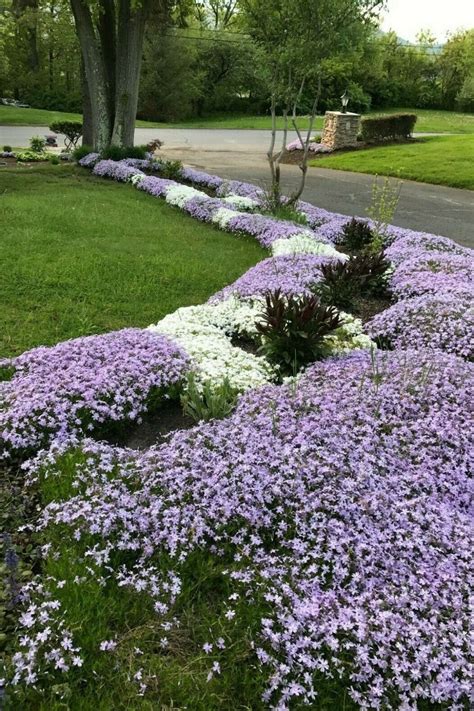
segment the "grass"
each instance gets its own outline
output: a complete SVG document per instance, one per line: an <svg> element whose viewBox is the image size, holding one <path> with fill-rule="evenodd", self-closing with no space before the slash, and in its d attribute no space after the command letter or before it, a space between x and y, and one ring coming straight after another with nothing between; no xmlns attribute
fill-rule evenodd
<svg viewBox="0 0 474 711"><path fill-rule="evenodd" d="M146 326L181 306L203 302L213 293L238 277L266 255L263 250L252 238L235 238L208 225L199 223L161 201L128 186L93 178L86 170L69 166L42 165L33 167L0 168L0 222L2 229L0 300L2 304L0 320L0 357L17 354L36 345L49 345L68 338L132 326Z"/></svg>
<svg viewBox="0 0 474 711"><path fill-rule="evenodd" d="M390 108L377 113L386 113L403 112L416 113L418 117L416 128L417 132L450 133L470 134L474 133L474 114L466 114L453 112L422 109ZM256 129L269 130L271 126L270 116L233 116L225 115L206 118L197 118L172 123L159 122L137 121L137 127L150 128L203 128L242 129ZM46 126L56 120L69 120L80 121L82 117L78 114L64 113L32 108L28 109L19 109L14 107L0 106L0 125L37 125ZM323 117L319 116L316 120L314 128L321 129L323 124ZM308 120L303 118L299 123L303 129L308 125ZM283 127L283 123L279 118L278 125L279 129Z"/></svg>
<svg viewBox="0 0 474 711"><path fill-rule="evenodd" d="M44 110L46 109L30 108L26 109L9 106L0 105L0 125L10 125L27 126L31 125L38 126L49 126L52 122L59 121L82 121L82 115L78 113ZM158 123L138 120L136 123L137 127L149 127L151 128L165 125Z"/></svg>
<svg viewBox="0 0 474 711"><path fill-rule="evenodd" d="M425 138L413 143L382 146L340 153L311 161L312 166L365 173L392 176L416 181L474 190L474 136L443 136Z"/></svg>

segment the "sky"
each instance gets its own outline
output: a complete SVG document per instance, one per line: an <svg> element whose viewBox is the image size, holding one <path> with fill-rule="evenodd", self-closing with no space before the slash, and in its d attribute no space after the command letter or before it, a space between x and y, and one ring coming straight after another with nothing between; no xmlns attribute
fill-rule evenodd
<svg viewBox="0 0 474 711"><path fill-rule="evenodd" d="M474 0L430 0L388 0L386 9L382 15L383 19L381 26L383 31L393 30L402 38L411 41L416 41L416 36L420 29L430 29L440 43L446 39L446 32L461 29L474 28Z"/></svg>

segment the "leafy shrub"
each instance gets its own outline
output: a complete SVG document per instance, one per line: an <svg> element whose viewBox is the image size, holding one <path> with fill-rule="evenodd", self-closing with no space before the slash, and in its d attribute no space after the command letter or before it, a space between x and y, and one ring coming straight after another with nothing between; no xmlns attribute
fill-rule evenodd
<svg viewBox="0 0 474 711"><path fill-rule="evenodd" d="M349 250L361 250L369 247L373 240L374 235L367 222L354 218L343 227L343 241Z"/></svg>
<svg viewBox="0 0 474 711"><path fill-rule="evenodd" d="M381 296L387 291L388 276L390 264L381 251L377 253L365 253L351 257L347 262L333 262L321 265L323 279L318 285L317 290L324 302L340 308L354 308L355 300L363 296Z"/></svg>
<svg viewBox="0 0 474 711"><path fill-rule="evenodd" d="M64 121L58 121L53 123L48 127L52 132L65 135L66 139L65 143L67 151L75 147L82 134L83 126L82 122Z"/></svg>
<svg viewBox="0 0 474 711"><path fill-rule="evenodd" d="M44 149L46 143L45 139L40 137L41 136L33 136L30 140L30 145L31 151L33 151L37 153L42 153Z"/></svg>
<svg viewBox="0 0 474 711"><path fill-rule="evenodd" d="M16 158L18 162L38 162L47 160L48 158L47 154L34 151L35 150L24 150L26 151L21 151L16 154Z"/></svg>
<svg viewBox="0 0 474 711"><path fill-rule="evenodd" d="M190 374L187 379L187 386L185 391L181 397L181 402L184 414L190 416L197 422L206 421L213 419L221 419L229 415L233 410L235 406L239 395L239 391L231 386L228 377L216 386L212 386L209 381L199 388L197 385L194 375Z"/></svg>
<svg viewBox="0 0 474 711"><path fill-rule="evenodd" d="M4 145L3 148L3 152L12 152L12 147L8 145Z"/></svg>
<svg viewBox="0 0 474 711"><path fill-rule="evenodd" d="M129 158L142 159L146 159L146 149L142 146L127 146L123 147L115 146L110 146L102 152L102 158L117 161Z"/></svg>
<svg viewBox="0 0 474 711"><path fill-rule="evenodd" d="M81 159L87 155L92 154L93 150L92 146L84 145L80 145L82 146L78 146L73 150L72 155L75 161L77 162Z"/></svg>
<svg viewBox="0 0 474 711"><path fill-rule="evenodd" d="M390 139L394 140L402 138L409 138L413 131L417 118L416 114L394 114L377 117L367 117L363 119L361 123L361 131L362 139L366 141L381 141Z"/></svg>
<svg viewBox="0 0 474 711"><path fill-rule="evenodd" d="M279 289L265 295L265 309L255 327L263 340L259 351L272 362L280 366L282 375L290 375L296 373L304 366L323 357L326 352L324 341L325 336L338 328L341 324L339 314L333 306L322 305L317 296L284 296Z"/></svg>
<svg viewBox="0 0 474 711"><path fill-rule="evenodd" d="M164 159L158 161L160 167L159 170L160 176L167 179L179 181L181 179L183 166L181 160L168 160Z"/></svg>
<svg viewBox="0 0 474 711"><path fill-rule="evenodd" d="M60 160L58 156L52 156L50 159L50 163L53 165L58 165L60 164Z"/></svg>

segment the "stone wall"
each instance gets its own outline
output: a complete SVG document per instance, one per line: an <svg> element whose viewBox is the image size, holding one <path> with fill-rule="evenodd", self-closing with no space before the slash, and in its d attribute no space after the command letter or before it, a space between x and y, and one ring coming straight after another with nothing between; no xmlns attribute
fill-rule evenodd
<svg viewBox="0 0 474 711"><path fill-rule="evenodd" d="M333 150L341 148L354 146L357 142L357 137L359 133L361 116L358 114L348 112L344 113L337 111L326 111L321 143Z"/></svg>

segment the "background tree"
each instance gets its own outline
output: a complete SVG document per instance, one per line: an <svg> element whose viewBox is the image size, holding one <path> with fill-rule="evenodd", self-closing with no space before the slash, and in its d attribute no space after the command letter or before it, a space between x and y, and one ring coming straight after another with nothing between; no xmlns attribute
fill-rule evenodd
<svg viewBox="0 0 474 711"><path fill-rule="evenodd" d="M90 104L93 147L100 151L110 145L123 146L133 145L145 25L153 0L98 0L93 6L86 0L70 0L81 50L85 76Z"/></svg>
<svg viewBox="0 0 474 711"><path fill-rule="evenodd" d="M383 5L383 0L300 0L296 3L292 0L241 0L244 19L250 33L261 50L262 62L270 97L272 121L272 133L268 156L271 173L271 188L272 204L278 207L281 203L280 176L280 165L287 139L287 133L290 121L304 147L303 156L299 165L301 172L300 185L290 198L289 205L297 201L303 192L307 168L308 146L321 93L323 62L350 47L351 30L356 26L373 20L376 10ZM308 83L314 87L309 126L304 140L298 127L297 115L303 93ZM276 119L278 108L282 114L284 127L280 149L276 153Z"/></svg>

